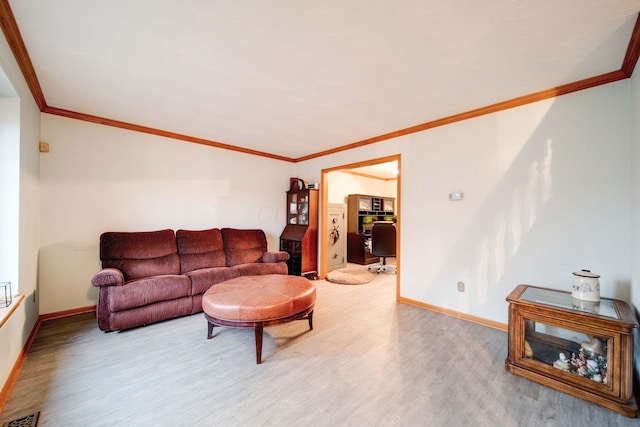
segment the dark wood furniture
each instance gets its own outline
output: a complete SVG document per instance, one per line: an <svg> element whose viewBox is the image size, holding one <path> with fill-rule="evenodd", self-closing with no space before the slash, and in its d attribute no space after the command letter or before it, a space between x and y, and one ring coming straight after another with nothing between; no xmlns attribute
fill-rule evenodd
<svg viewBox="0 0 640 427"><path fill-rule="evenodd" d="M290 189L287 193L287 202L286 209L287 224L280 238L280 250L289 253L290 258L287 262L290 275L295 275L316 278L318 274L317 264L318 228L318 189L307 189L302 180L294 179L291 183Z"/></svg>
<svg viewBox="0 0 640 427"><path fill-rule="evenodd" d="M347 233L347 262L365 265L374 263L379 261L379 258L375 257L371 254L369 245L370 237L360 233Z"/></svg>
<svg viewBox="0 0 640 427"><path fill-rule="evenodd" d="M526 285L518 285L507 298L509 305L508 353L504 368L513 373L630 417L637 417L638 407L633 394L633 330L639 325L628 305L623 301L605 298L596 303L573 299L572 293Z"/></svg>
<svg viewBox="0 0 640 427"><path fill-rule="evenodd" d="M371 264L379 261L379 257L374 257L370 252L370 245L371 229L374 221L395 221L395 198L356 194L350 194L348 198L347 225L347 261L352 263L363 264Z"/></svg>

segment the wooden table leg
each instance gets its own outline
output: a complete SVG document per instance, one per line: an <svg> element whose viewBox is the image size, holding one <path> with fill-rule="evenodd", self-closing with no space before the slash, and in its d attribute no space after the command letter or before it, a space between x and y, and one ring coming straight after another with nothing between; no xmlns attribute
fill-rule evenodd
<svg viewBox="0 0 640 427"><path fill-rule="evenodd" d="M259 322L260 323L256 323L255 328L256 351L256 356L257 364L261 364L262 343L263 337L263 327L264 327L263 323Z"/></svg>

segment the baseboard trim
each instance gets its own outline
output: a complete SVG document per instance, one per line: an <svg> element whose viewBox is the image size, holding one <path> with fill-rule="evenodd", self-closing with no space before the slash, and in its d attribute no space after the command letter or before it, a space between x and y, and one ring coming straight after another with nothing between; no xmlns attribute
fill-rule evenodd
<svg viewBox="0 0 640 427"><path fill-rule="evenodd" d="M39 317L43 322L46 321L68 317L76 315L81 314L96 312L96 305L91 306L83 307L73 309L56 312L44 314L39 316Z"/></svg>
<svg viewBox="0 0 640 427"><path fill-rule="evenodd" d="M479 317L459 312L428 304L414 300L402 297L399 297L396 301L423 308L453 317L479 324L504 331L508 331L508 325Z"/></svg>
<svg viewBox="0 0 640 427"><path fill-rule="evenodd" d="M81 314L96 312L96 305L92 306L84 307L40 315L18 357L0 393L0 413L2 413L20 373L32 345L43 322Z"/></svg>

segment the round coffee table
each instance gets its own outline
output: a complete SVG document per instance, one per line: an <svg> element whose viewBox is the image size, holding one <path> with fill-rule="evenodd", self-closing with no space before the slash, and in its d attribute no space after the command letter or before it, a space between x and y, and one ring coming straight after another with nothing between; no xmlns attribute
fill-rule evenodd
<svg viewBox="0 0 640 427"><path fill-rule="evenodd" d="M228 280L215 285L205 292L202 299L202 304L205 317L208 322L208 330L207 339L211 339L214 326L221 326L240 328L253 328L255 332L257 365L261 363L263 327L297 320L308 319L310 329L313 330L312 318L316 296L315 286L305 277L276 274L254 276L243 276Z"/></svg>

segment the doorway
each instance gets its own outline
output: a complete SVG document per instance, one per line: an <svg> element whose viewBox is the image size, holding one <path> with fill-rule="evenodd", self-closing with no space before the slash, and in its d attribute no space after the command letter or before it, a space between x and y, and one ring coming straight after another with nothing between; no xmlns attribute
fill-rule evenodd
<svg viewBox="0 0 640 427"><path fill-rule="evenodd" d="M401 155L395 155L327 168L321 171L320 232L322 236L328 236L330 232L329 215L329 204L342 203L346 207L346 196L350 193L369 194L373 192L377 196L375 187L377 181L388 189L390 185L395 192L396 205L395 210L397 232L396 259L396 299L400 296L400 291L399 287L401 270L400 266L401 214ZM328 271L329 257L328 239L320 238L320 278L325 278ZM357 178L352 187L339 179L346 174Z"/></svg>

